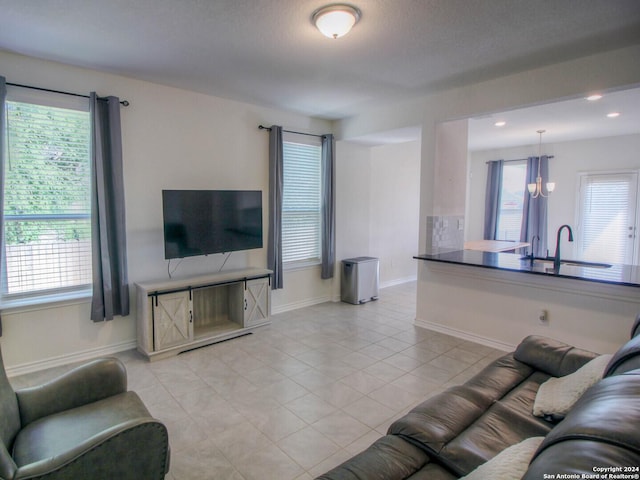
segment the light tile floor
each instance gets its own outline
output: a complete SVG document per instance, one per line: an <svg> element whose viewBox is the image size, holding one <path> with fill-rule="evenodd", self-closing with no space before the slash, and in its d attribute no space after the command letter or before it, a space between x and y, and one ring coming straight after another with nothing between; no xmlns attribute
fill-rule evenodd
<svg viewBox="0 0 640 480"><path fill-rule="evenodd" d="M380 290L379 301L356 306L344 303L326 303L273 316L271 325L259 329L253 334L150 363L134 350L117 355L126 364L130 388L139 394L153 415L163 421L169 429L172 456L169 480L211 479L222 480L295 480L312 479L361 451L385 433L391 423L423 400L451 385L463 382L503 353L484 346L414 326L416 284L409 283ZM10 379L16 388L36 383L65 369L52 370Z"/></svg>

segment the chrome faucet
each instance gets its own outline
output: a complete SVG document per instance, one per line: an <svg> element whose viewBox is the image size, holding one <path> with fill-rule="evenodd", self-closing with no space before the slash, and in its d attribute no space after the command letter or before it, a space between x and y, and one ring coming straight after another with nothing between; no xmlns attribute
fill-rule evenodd
<svg viewBox="0 0 640 480"><path fill-rule="evenodd" d="M561 261L560 258L560 249L561 233L564 228L568 229L568 233L569 237L568 238L569 242L573 242L573 234L572 230L570 226L566 224L560 226L557 232L557 240L555 253L554 258L554 269L556 273L559 271Z"/></svg>
<svg viewBox="0 0 640 480"><path fill-rule="evenodd" d="M540 243L540 239L539 235L533 235L531 239L531 248L529 256L530 264L531 268L533 266L536 255L535 246L535 240L537 239L538 243L538 247Z"/></svg>

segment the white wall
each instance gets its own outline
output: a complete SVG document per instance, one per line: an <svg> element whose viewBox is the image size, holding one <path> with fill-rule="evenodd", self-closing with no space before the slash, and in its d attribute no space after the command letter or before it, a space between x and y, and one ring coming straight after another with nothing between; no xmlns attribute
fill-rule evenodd
<svg viewBox="0 0 640 480"><path fill-rule="evenodd" d="M439 179L434 185L433 192L433 215L462 216L465 212L466 185L465 176L460 174L467 166L468 121L464 119L453 121L443 122L437 125L436 131L434 176Z"/></svg>
<svg viewBox="0 0 640 480"><path fill-rule="evenodd" d="M417 275L415 261L412 257L419 252L418 240L419 208L420 141L415 141L398 144L394 144L372 148L371 157L371 177L370 204L371 208L370 229L370 255L380 259L380 284L384 286L415 279Z"/></svg>
<svg viewBox="0 0 640 480"><path fill-rule="evenodd" d="M161 190L166 188L255 189L263 191L263 223L267 225L268 151L268 134L257 129L259 124L279 124L294 130L323 133L332 131L329 122L281 111L204 95L123 77L0 52L1 73L11 82L82 93L94 90L103 95L112 94L131 101L131 106L121 109L122 119L129 282L166 278L167 263L164 259L162 227ZM131 315L105 323L93 324L89 319L89 304L86 300L68 304L50 305L23 310L2 312L3 334L1 341L5 364L14 373L135 347L135 304ZM291 307L331 296L333 281L321 281L317 268L284 274L285 290L273 292L273 310ZM176 277L217 270L223 261L222 255L185 259L176 270ZM266 266L266 248L233 253L226 267Z"/></svg>
<svg viewBox="0 0 640 480"><path fill-rule="evenodd" d="M575 225L578 196L578 173L587 172L634 169L640 169L640 135L625 135L542 145L544 153L555 157L549 160L550 179L556 183L556 189L548 200L548 216L549 248L552 252L555 247L555 233L558 227L564 224ZM483 235L484 207L487 168L486 161L501 159L514 159L537 155L537 144L519 147L487 150L471 152L469 156L469 197L467 215L468 229L465 233L465 240L481 239ZM563 247L564 257L576 259L575 244L564 242Z"/></svg>
<svg viewBox="0 0 640 480"><path fill-rule="evenodd" d="M416 279L416 266L412 256L418 253L420 141L404 143L370 147L348 142L338 142L337 147L336 185L338 210L336 216L337 260L361 256L372 256L380 259L380 286L387 286Z"/></svg>
<svg viewBox="0 0 640 480"><path fill-rule="evenodd" d="M346 258L350 258L369 254L370 248L369 228L371 220L371 206L370 202L371 182L371 148L349 142L339 141L336 144L336 202L338 206L336 213L336 258L338 262Z"/></svg>

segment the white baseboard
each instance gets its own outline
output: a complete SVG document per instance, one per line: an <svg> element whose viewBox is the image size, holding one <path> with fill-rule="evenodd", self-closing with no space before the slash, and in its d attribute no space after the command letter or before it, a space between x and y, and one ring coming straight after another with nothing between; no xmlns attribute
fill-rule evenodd
<svg viewBox="0 0 640 480"><path fill-rule="evenodd" d="M449 327L439 324L416 318L414 324L420 327L432 330L465 340L477 343L506 352L510 352L515 350L516 346L498 341L490 338L467 332Z"/></svg>
<svg viewBox="0 0 640 480"><path fill-rule="evenodd" d="M281 313L315 305L322 303L333 301L333 299L331 295L326 296L311 298L300 301L276 306L272 306L272 311L270 312L274 315Z"/></svg>
<svg viewBox="0 0 640 480"><path fill-rule="evenodd" d="M12 377L35 372L47 369L84 361L92 360L96 358L112 355L116 353L137 348L135 340L98 348L81 351L71 354L54 357L9 367L5 369L8 377Z"/></svg>
<svg viewBox="0 0 640 480"><path fill-rule="evenodd" d="M386 281L379 284L379 288L381 289L390 287L403 284L406 283L413 282L417 281L417 276L409 276L411 277L407 277Z"/></svg>
<svg viewBox="0 0 640 480"><path fill-rule="evenodd" d="M326 302L341 302L341 294L338 292L331 295L301 300L303 301L290 303L272 307L272 314L277 314L285 312L315 305ZM414 276L391 280L380 284L378 288L382 289L411 282L416 282L418 277Z"/></svg>

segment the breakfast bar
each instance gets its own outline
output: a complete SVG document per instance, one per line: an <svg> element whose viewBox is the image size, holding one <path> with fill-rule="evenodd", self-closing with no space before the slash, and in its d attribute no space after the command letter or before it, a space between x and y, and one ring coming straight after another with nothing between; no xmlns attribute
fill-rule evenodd
<svg viewBox="0 0 640 480"><path fill-rule="evenodd" d="M431 262L436 262L515 272L552 277L634 287L640 287L640 265L610 264L563 260L557 272L553 267L553 258L535 258L531 262L531 258L517 254L471 250L459 250L440 253L415 255L415 259Z"/></svg>

